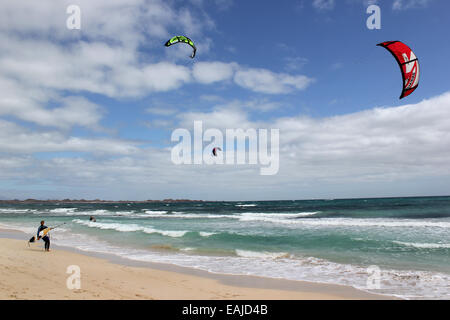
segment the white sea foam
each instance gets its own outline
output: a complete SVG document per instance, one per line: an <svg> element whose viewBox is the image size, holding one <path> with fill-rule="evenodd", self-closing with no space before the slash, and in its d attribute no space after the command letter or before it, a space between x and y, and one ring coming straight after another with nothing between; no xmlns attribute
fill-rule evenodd
<svg viewBox="0 0 450 320"><path fill-rule="evenodd" d="M116 211L111 213L115 216L123 216L127 215L126 216L132 215L136 212L132 211Z"/></svg>
<svg viewBox="0 0 450 320"><path fill-rule="evenodd" d="M322 283L331 283L352 286L359 289L369 291L366 286L369 274L367 267L336 263L313 257L293 257L288 254L282 253L256 252L236 249L237 257L224 257L195 255L193 256L181 254L175 255L158 255L151 252L129 255L128 258L141 261L148 261L168 263L205 270L214 273L220 273L242 275L253 275L293 280L312 281ZM450 282L450 275L440 273L420 271L406 271L381 269L381 285L380 289L370 291L378 294L395 295L399 297L410 299L418 298L441 299L450 299L448 288L445 284Z"/></svg>
<svg viewBox="0 0 450 320"><path fill-rule="evenodd" d="M263 252L244 250L236 249L235 251L237 256L247 258L269 259L289 258L290 254L285 252Z"/></svg>
<svg viewBox="0 0 450 320"><path fill-rule="evenodd" d="M88 215L111 215L115 213L113 212L108 210L102 209L97 209L99 210L95 210L82 212L81 213Z"/></svg>
<svg viewBox="0 0 450 320"><path fill-rule="evenodd" d="M16 230L24 232L24 233L35 234L37 230L37 227L26 226L13 223L8 223L10 224L0 224L0 228L8 230Z"/></svg>
<svg viewBox="0 0 450 320"><path fill-rule="evenodd" d="M7 208L0 208L0 213L33 213L39 211L35 209L25 209Z"/></svg>
<svg viewBox="0 0 450 320"><path fill-rule="evenodd" d="M398 219L360 219L338 218L333 219L327 218L314 220L302 221L298 222L300 223L310 225L338 226L365 227L399 227L403 228L408 227L414 228L419 227L448 228L450 228L450 222L443 221L417 220L410 220L406 219L402 220Z"/></svg>
<svg viewBox="0 0 450 320"><path fill-rule="evenodd" d="M102 209L94 210L90 210L76 211L76 208L63 208L59 209L54 209L49 212L54 213L62 214L66 216L117 216L130 215L134 214L134 211L113 211Z"/></svg>
<svg viewBox="0 0 450 320"><path fill-rule="evenodd" d="M136 214L132 217L139 218L151 218L184 219L231 219L243 221L254 221L271 222L275 223L278 222L282 223L286 220L298 219L298 218L310 216L320 213L321 212L312 212L290 213L265 213L251 212L231 214L203 214L187 213L177 212L167 213L163 211L159 212L154 212L154 211L150 214Z"/></svg>
<svg viewBox="0 0 450 320"><path fill-rule="evenodd" d="M200 236L205 237L209 237L216 234L217 233L211 232L199 232Z"/></svg>
<svg viewBox="0 0 450 320"><path fill-rule="evenodd" d="M196 219L237 219L243 221L266 221L264 220L276 222L277 220L292 219L303 217L310 216L320 213L321 212L313 212L291 213L265 213L249 212L240 214L191 214L172 212L172 214L163 214L162 212L154 215L154 217L169 218ZM136 214L135 217L148 217L149 215Z"/></svg>
<svg viewBox="0 0 450 320"><path fill-rule="evenodd" d="M288 220L293 219L315 215L321 212L312 212L290 213L254 213L250 212L248 213L243 213L240 215L239 220L244 221L254 221L277 222L283 222L284 220Z"/></svg>
<svg viewBox="0 0 450 320"><path fill-rule="evenodd" d="M413 247L423 249L433 249L450 248L450 243L413 243L409 242L393 241L394 243L399 244L405 246Z"/></svg>
<svg viewBox="0 0 450 320"><path fill-rule="evenodd" d="M450 222L446 221L417 220L405 219L375 219L339 218L328 218L306 219L277 219L274 217L265 217L261 216L261 220L268 222L286 224L299 225L317 227L365 227L404 228L410 227L411 228L427 227L432 228L450 228ZM251 220L254 216L246 219Z"/></svg>
<svg viewBox="0 0 450 320"><path fill-rule="evenodd" d="M58 209L52 209L48 211L51 213L73 213L78 209L76 208L56 208Z"/></svg>
<svg viewBox="0 0 450 320"><path fill-rule="evenodd" d="M228 219L226 218L233 219L237 219L240 217L236 215L227 215L205 214L182 214L173 212L172 214L138 214L134 215L134 217L139 218L152 218L183 219Z"/></svg>
<svg viewBox="0 0 450 320"><path fill-rule="evenodd" d="M253 207L257 206L257 204L237 204L236 207Z"/></svg>
<svg viewBox="0 0 450 320"><path fill-rule="evenodd" d="M161 215L169 213L167 212L169 211L164 211L150 210L144 209L143 211L147 214L156 215Z"/></svg>
<svg viewBox="0 0 450 320"><path fill-rule="evenodd" d="M174 237L182 237L189 231L174 231L162 230L151 228L144 228L143 232L150 234L155 233L160 234L165 236Z"/></svg>
<svg viewBox="0 0 450 320"><path fill-rule="evenodd" d="M78 219L74 219L73 222L87 226L92 228L96 228L104 230L113 230L121 232L135 232L140 231L149 234L157 233L165 236L174 237L181 237L185 235L188 231L179 231L161 230L153 228L148 226L146 227L135 224L108 223L93 222L89 221L85 221Z"/></svg>

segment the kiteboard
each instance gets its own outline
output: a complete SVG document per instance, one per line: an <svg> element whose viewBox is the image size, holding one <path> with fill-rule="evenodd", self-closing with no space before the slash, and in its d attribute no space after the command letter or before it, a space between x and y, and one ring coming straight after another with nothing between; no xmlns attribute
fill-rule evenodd
<svg viewBox="0 0 450 320"><path fill-rule="evenodd" d="M41 238L45 236L49 233L52 228L47 228L45 229L40 232L39 233L39 237Z"/></svg>

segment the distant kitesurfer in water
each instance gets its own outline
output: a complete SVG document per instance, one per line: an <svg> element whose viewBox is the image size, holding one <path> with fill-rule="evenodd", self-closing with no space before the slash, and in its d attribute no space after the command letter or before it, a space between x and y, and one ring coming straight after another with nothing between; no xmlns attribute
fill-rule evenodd
<svg viewBox="0 0 450 320"><path fill-rule="evenodd" d="M89 220L92 222L96 222L96 220L94 216L90 216Z"/></svg>
<svg viewBox="0 0 450 320"><path fill-rule="evenodd" d="M45 251L50 251L50 238L47 232L42 238L42 239L45 243ZM41 238L39 234L40 234L40 232L48 228L45 225L45 221L41 221L37 233L36 239L38 240ZM53 228L49 228L50 231Z"/></svg>

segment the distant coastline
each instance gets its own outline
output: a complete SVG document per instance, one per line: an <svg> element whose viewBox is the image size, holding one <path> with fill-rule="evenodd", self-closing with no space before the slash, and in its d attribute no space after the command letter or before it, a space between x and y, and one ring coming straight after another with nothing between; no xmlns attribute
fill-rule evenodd
<svg viewBox="0 0 450 320"><path fill-rule="evenodd" d="M96 204L103 203L107 204L109 203L113 204L122 203L177 203L190 202L188 203L195 202L205 202L202 200L178 199L151 200L134 201L122 200L104 200L96 199L94 200L76 199L50 200L52 199L44 200L34 199L30 199L22 200L15 199L11 200L0 200L0 204L43 204L66 203L81 203Z"/></svg>
<svg viewBox="0 0 450 320"><path fill-rule="evenodd" d="M216 202L255 202L288 201L318 201L322 200L326 201L337 200L341 201L354 200L368 200L391 199L400 199L423 198L445 198L450 197L450 195L411 195L409 196L387 196L363 197L349 198L345 197L339 198L316 198L294 199L275 199L253 200L203 200L181 199L176 199L150 200L107 200L95 199L91 200L81 199L48 199L46 200L29 198L24 200L14 199L0 199L0 204L40 204L71 203L75 204L79 203L94 204L102 204L100 203L108 204L133 203L137 204L148 203L193 203Z"/></svg>

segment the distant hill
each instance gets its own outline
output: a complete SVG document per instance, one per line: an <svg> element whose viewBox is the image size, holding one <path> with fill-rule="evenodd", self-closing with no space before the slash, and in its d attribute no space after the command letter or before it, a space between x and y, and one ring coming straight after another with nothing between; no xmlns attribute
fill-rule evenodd
<svg viewBox="0 0 450 320"><path fill-rule="evenodd" d="M107 203L170 203L193 202L205 202L202 200L178 199L151 200L135 201L121 200L117 201L111 200L102 200L98 199L92 200L78 199L74 199L52 200L50 199L48 200L30 199L22 200L15 199L11 200L0 200L0 204L15 204L44 203L42 204L49 203Z"/></svg>

